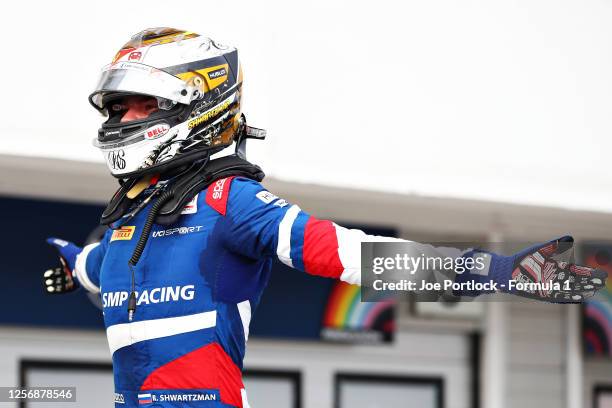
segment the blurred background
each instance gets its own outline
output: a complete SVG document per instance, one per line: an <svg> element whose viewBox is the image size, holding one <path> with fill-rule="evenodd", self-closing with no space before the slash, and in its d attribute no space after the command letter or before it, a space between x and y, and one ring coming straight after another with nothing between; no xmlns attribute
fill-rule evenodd
<svg viewBox="0 0 612 408"><path fill-rule="evenodd" d="M279 1L150 1L56 2L14 2L2 11L2 63L0 67L0 195L3 290L0 302L0 386L77 385L80 407L111 407L112 380L110 358L99 310L83 292L57 297L44 295L40 274L58 261L43 239L53 235L82 244L94 233L101 210L117 187L92 143L102 118L86 102L100 70L131 35L147 27L167 26L191 30L238 47L245 74L243 109L252 125L268 129L268 141L249 143L249 159L267 171L266 188L316 216L375 233L419 241L470 242L540 241L571 233L576 238L578 258L594 266L607 267L612 240L612 137L612 2L597 0L440 0L421 2L318 0L299 3ZM278 264L252 325L245 365L248 395L253 408L402 407L468 408L612 407L612 286L585 305L551 305L521 301L448 305L425 303L358 305L355 288L300 274Z"/></svg>

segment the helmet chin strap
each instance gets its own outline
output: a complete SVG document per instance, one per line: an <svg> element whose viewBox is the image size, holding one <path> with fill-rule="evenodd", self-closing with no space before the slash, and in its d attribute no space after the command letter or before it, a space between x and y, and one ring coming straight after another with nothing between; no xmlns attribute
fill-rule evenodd
<svg viewBox="0 0 612 408"><path fill-rule="evenodd" d="M134 199L138 196L145 190L149 187L156 184L159 179L159 175L148 174L144 176L133 185L131 189L127 192L126 197L130 199Z"/></svg>

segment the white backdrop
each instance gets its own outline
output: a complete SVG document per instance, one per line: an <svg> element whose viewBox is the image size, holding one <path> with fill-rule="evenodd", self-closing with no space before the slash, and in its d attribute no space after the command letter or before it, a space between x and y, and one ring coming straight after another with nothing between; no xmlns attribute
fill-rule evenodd
<svg viewBox="0 0 612 408"><path fill-rule="evenodd" d="M192 30L238 47L245 72L245 111L252 125L269 129L269 139L266 143L251 142L250 157L271 175L283 179L380 190L612 211L612 172L608 165L612 142L612 3L599 0L525 0L345 1L271 2L245 1L111 1L99 2L14 2L4 10L0 32L2 36L0 152L102 161L90 143L101 119L85 101L100 69L132 34L146 27L166 25Z"/></svg>

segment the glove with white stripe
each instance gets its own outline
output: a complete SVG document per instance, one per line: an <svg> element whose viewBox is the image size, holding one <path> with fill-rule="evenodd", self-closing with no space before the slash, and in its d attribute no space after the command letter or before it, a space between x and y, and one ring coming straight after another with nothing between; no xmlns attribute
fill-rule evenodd
<svg viewBox="0 0 612 408"><path fill-rule="evenodd" d="M58 252L61 266L45 271L43 275L43 282L46 292L50 294L61 294L70 292L75 290L79 287L73 275L77 256L83 249L70 242L56 238L48 238L46 242L54 247Z"/></svg>
<svg viewBox="0 0 612 408"><path fill-rule="evenodd" d="M488 273L481 275L468 272L457 276L456 282L465 282L469 281L484 282L491 280L498 284L498 291L538 300L556 303L578 303L589 297L593 296L595 292L604 287L607 276L607 272L597 269L570 263L568 257L574 241L571 236L565 236L558 239L530 247L511 256L503 256L480 250L473 250L463 255L474 258L480 255L485 255L490 259ZM457 293L463 295L474 296L480 293L469 293Z"/></svg>

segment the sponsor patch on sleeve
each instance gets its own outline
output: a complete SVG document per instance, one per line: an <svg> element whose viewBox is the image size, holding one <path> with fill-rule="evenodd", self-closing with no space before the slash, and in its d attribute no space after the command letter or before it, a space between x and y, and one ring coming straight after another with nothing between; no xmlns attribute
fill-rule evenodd
<svg viewBox="0 0 612 408"><path fill-rule="evenodd" d="M256 194L257 198L263 202L263 203L268 204L277 199L278 197L275 195L265 190L263 190Z"/></svg>
<svg viewBox="0 0 612 408"><path fill-rule="evenodd" d="M278 206L278 207L282 208L288 205L289 204L286 200L282 199L280 199L274 203L274 206Z"/></svg>

